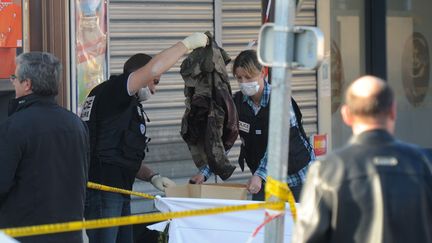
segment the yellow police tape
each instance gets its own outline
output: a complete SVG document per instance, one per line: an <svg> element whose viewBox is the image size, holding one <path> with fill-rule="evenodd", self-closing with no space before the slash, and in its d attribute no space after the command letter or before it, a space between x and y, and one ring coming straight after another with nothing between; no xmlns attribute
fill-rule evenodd
<svg viewBox="0 0 432 243"><path fill-rule="evenodd" d="M88 182L87 185L88 188L105 191L119 193L124 194L137 196L150 199L155 199L155 196L149 194L138 192L131 191L122 189L99 184L92 182Z"/></svg>
<svg viewBox="0 0 432 243"><path fill-rule="evenodd" d="M294 221L296 221L297 217L297 213L295 204L295 200L291 190L290 189L286 183L277 180L269 176L268 176L266 180L265 192L266 196L266 202L272 196L274 196L281 200L286 201L289 203L291 213Z"/></svg>
<svg viewBox="0 0 432 243"><path fill-rule="evenodd" d="M170 219L197 216L218 214L238 211L253 210L264 208L274 209L275 210L284 207L285 203L281 202L264 202L262 203L249 204L241 205L229 206L212 208L195 210L191 210L176 212L160 213L156 213L119 217L80 221L75 221L62 223L48 224L32 226L21 227L1 229L4 233L12 237L21 237L57 233L75 231L86 229L91 229L111 227L153 222L164 221Z"/></svg>

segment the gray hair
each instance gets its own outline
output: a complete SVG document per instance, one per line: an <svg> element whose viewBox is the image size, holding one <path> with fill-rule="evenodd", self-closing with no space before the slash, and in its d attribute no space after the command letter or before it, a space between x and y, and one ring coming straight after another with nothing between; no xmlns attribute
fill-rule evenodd
<svg viewBox="0 0 432 243"><path fill-rule="evenodd" d="M46 96L54 96L58 94L58 90L60 74L62 69L60 61L56 57L50 53L44 52L27 52L29 53L24 53L18 56L16 62L18 68L17 73L17 77L20 82L27 79L31 80L32 88L32 92L39 95Z"/></svg>

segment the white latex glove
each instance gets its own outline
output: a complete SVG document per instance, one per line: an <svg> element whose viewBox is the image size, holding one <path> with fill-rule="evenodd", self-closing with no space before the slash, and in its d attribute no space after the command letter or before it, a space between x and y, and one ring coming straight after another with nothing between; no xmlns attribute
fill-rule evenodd
<svg viewBox="0 0 432 243"><path fill-rule="evenodd" d="M151 178L151 184L157 189L161 191L165 191L165 188L173 186L177 185L176 184L175 182L166 177L163 177L159 175L156 175Z"/></svg>
<svg viewBox="0 0 432 243"><path fill-rule="evenodd" d="M207 35L206 34L197 32L187 37L183 40L181 41L186 47L189 51L193 50L199 47L203 47L207 45L208 39Z"/></svg>
<svg viewBox="0 0 432 243"><path fill-rule="evenodd" d="M151 96L152 95L150 90L148 86L143 88L142 87L139 91L138 89L137 96L138 94L138 100L139 102L143 102L149 99Z"/></svg>

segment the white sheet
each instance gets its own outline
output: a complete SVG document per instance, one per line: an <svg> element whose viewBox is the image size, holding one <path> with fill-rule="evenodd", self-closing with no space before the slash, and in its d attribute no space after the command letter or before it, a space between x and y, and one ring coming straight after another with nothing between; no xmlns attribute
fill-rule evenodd
<svg viewBox="0 0 432 243"><path fill-rule="evenodd" d="M5 234L1 231L0 232L0 242L3 243L18 243L18 241L14 240L16 239L11 238Z"/></svg>
<svg viewBox="0 0 432 243"><path fill-rule="evenodd" d="M169 243L213 242L218 243L238 243L247 242L252 233L264 220L264 209L259 210L234 212L207 216L200 216L175 219L170 222L169 235ZM162 212L179 211L217 207L232 205L241 205L253 203L258 203L254 201L227 200L213 199L177 198L162 198L158 197L155 201L155 206ZM285 218L284 242L289 243L291 238L291 230L293 227L293 221L289 209L288 203ZM264 227L252 242L264 242ZM163 231L166 222L161 223L149 226L149 228Z"/></svg>

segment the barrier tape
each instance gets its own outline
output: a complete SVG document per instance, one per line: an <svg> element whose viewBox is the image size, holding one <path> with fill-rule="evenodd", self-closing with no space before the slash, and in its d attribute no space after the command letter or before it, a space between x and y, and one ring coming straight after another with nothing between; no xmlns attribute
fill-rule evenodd
<svg viewBox="0 0 432 243"><path fill-rule="evenodd" d="M271 209L277 209L285 206L285 202L265 202L261 203L250 204L230 206L193 210L190 210L177 212L159 213L155 213L139 215L119 217L80 221L76 221L60 223L21 227L1 229L4 233L12 237L21 237L65 232L76 231L84 229L94 229L128 225L162 221L177 218L181 218L195 216L211 215L238 211L255 210L264 208Z"/></svg>
<svg viewBox="0 0 432 243"><path fill-rule="evenodd" d="M295 200L291 190L285 182L282 182L272 178L272 177L268 176L266 182L265 191L266 197L266 201L272 196L274 196L280 199L289 203L291 213L293 217L294 222L296 221L297 217L297 213L295 204Z"/></svg>
<svg viewBox="0 0 432 243"><path fill-rule="evenodd" d="M149 199L155 199L155 196L149 194L127 190L121 189L120 188L112 187L96 183L92 182L88 182L87 185L88 188L105 191L119 193L123 194L132 195Z"/></svg>

